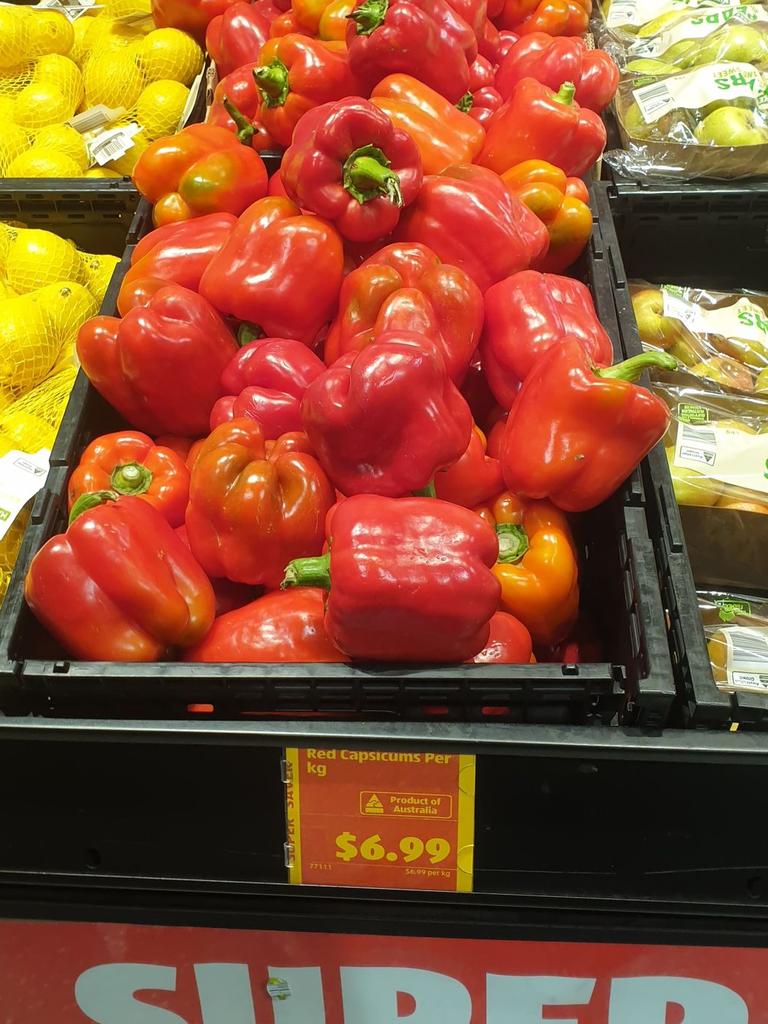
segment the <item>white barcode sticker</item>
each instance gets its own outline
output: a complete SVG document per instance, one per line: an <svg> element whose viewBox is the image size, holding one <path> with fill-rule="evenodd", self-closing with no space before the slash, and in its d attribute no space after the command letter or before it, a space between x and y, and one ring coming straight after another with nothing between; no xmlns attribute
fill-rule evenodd
<svg viewBox="0 0 768 1024"><path fill-rule="evenodd" d="M768 692L768 627L751 627L727 626L722 629L726 642L726 688L737 691L751 691L761 693Z"/></svg>
<svg viewBox="0 0 768 1024"><path fill-rule="evenodd" d="M86 143L91 164L102 166L113 160L118 159L134 146L134 137L142 130L140 125L133 123L101 132Z"/></svg>
<svg viewBox="0 0 768 1024"><path fill-rule="evenodd" d="M646 124L653 124L669 111L677 108L700 109L713 102L731 101L740 98L752 99L759 110L768 110L768 78L749 64L743 63L715 63L698 68L686 73L672 76L634 90L632 94Z"/></svg>
<svg viewBox="0 0 768 1024"><path fill-rule="evenodd" d="M97 5L94 0L40 0L33 9L52 9L60 11L65 14L70 21L75 21L83 15L103 6Z"/></svg>
<svg viewBox="0 0 768 1024"><path fill-rule="evenodd" d="M675 458L675 464L679 465L710 469L715 466L717 455L717 436L713 425L697 425L681 422L678 428Z"/></svg>
<svg viewBox="0 0 768 1024"><path fill-rule="evenodd" d="M103 104L99 104L73 116L66 122L82 134L100 129L114 122L126 112L126 108L121 106L112 108Z"/></svg>
<svg viewBox="0 0 768 1024"><path fill-rule="evenodd" d="M17 450L13 450L0 457L0 540L3 539L23 507L44 485L48 474L50 450L42 449L35 454L30 454Z"/></svg>

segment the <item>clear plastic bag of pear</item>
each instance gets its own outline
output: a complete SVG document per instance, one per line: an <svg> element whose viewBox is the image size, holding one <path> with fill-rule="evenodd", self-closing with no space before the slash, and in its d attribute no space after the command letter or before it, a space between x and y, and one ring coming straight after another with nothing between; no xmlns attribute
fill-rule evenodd
<svg viewBox="0 0 768 1024"><path fill-rule="evenodd" d="M677 58L687 51L694 57L693 50L725 24L757 26L758 30L768 22L768 12L761 2L750 3L745 0L608 0L597 8L593 22L593 31L601 46L609 50L621 60L622 54L632 50L638 57L655 58L665 63L674 63ZM756 36L752 33L736 33L725 45L735 52L722 52L716 57L707 55L706 49L694 63L709 63L717 59L742 60L752 62ZM723 48L722 38L712 52ZM687 46L688 41L696 46Z"/></svg>
<svg viewBox="0 0 768 1024"><path fill-rule="evenodd" d="M614 103L626 155L613 151L605 157L610 167L633 176L675 175L687 177L734 178L762 176L768 173L768 74L746 63L721 61L662 77L631 75L621 83Z"/></svg>
<svg viewBox="0 0 768 1024"><path fill-rule="evenodd" d="M673 284L654 285L643 281L631 281L630 293L641 342L644 348L669 351L689 373L738 392L763 394L768 403L768 294L745 291L723 292Z"/></svg>
<svg viewBox="0 0 768 1024"><path fill-rule="evenodd" d="M699 591L698 601L711 666L716 685L726 692L768 694L768 599L747 595L734 594L717 591Z"/></svg>
<svg viewBox="0 0 768 1024"><path fill-rule="evenodd" d="M742 513L768 514L768 400L762 395L737 394L682 374L664 374L652 383L654 392L668 404L671 414L670 426L663 441L678 504L705 507Z"/></svg>

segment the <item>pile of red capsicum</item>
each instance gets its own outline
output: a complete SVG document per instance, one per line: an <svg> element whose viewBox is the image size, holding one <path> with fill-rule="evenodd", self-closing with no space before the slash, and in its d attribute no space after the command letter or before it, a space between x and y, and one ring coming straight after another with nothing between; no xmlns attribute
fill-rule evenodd
<svg viewBox="0 0 768 1024"><path fill-rule="evenodd" d="M611 57L583 42L592 0L168 0L153 0L155 19L203 37L221 75L207 122L151 144L136 163L135 185L154 205L155 228L136 245L117 303L120 316L98 316L82 326L76 348L85 375L129 426L90 443L69 481L69 526L35 556L26 583L27 603L72 657L90 660L500 662L584 657L585 624L579 618L579 567L570 518L607 500L667 429L668 407L634 382L647 365L675 362L655 351L617 365L586 285L564 274L578 258L592 232L587 182L606 140L599 112L611 101L619 77ZM261 153L283 149L279 169L269 178Z"/></svg>

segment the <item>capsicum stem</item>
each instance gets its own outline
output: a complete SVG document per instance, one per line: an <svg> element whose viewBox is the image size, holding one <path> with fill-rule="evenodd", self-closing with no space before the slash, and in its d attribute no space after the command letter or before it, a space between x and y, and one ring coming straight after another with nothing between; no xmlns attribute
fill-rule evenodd
<svg viewBox="0 0 768 1024"><path fill-rule="evenodd" d="M365 0L356 9L349 14L348 18L355 21L357 25L357 34L364 36L371 35L383 22L389 6L389 0Z"/></svg>
<svg viewBox="0 0 768 1024"><path fill-rule="evenodd" d="M521 524L496 524L496 532L498 537L499 549L498 562L509 564L515 564L522 560L529 547L529 541L527 533Z"/></svg>
<svg viewBox="0 0 768 1024"><path fill-rule="evenodd" d="M471 91L467 91L456 104L457 109L465 113L470 111L473 105L473 96Z"/></svg>
<svg viewBox="0 0 768 1024"><path fill-rule="evenodd" d="M330 568L330 552L320 556L308 557L291 560L286 568L284 578L281 584L281 589L299 586L312 587L320 587L329 590L331 585Z"/></svg>
<svg viewBox="0 0 768 1024"><path fill-rule="evenodd" d="M98 506L118 499L120 495L116 492L111 490L101 490L80 495L71 508L68 521L69 526L82 514Z"/></svg>
<svg viewBox="0 0 768 1024"><path fill-rule="evenodd" d="M342 182L343 186L361 205L368 201L382 196L387 198L398 207L403 207L403 199L398 175L389 169L390 161L381 149L371 144L353 151L347 159L343 167Z"/></svg>
<svg viewBox="0 0 768 1024"><path fill-rule="evenodd" d="M679 366L677 359L668 353L656 351L646 351L612 366L603 368L595 368L594 373L601 378L636 381L645 369L652 367L657 367L667 370L675 370Z"/></svg>
<svg viewBox="0 0 768 1024"><path fill-rule="evenodd" d="M412 497L418 497L437 498L436 489L434 480L431 480L428 484L423 487L412 492Z"/></svg>
<svg viewBox="0 0 768 1024"><path fill-rule="evenodd" d="M571 82L564 82L554 96L555 100L565 105L572 105L575 93L575 85Z"/></svg>
<svg viewBox="0 0 768 1024"><path fill-rule="evenodd" d="M239 141L246 146L250 145L256 130L246 117L225 95L221 103L235 124Z"/></svg>
<svg viewBox="0 0 768 1024"><path fill-rule="evenodd" d="M110 481L112 489L122 495L139 495L145 493L151 485L153 478L152 472L145 466L136 462L132 462L116 466L111 475Z"/></svg>
<svg viewBox="0 0 768 1024"><path fill-rule="evenodd" d="M278 58L267 65L263 65L257 68L253 72L256 82L266 106L271 108L284 105L290 90L289 83L289 72L287 66Z"/></svg>

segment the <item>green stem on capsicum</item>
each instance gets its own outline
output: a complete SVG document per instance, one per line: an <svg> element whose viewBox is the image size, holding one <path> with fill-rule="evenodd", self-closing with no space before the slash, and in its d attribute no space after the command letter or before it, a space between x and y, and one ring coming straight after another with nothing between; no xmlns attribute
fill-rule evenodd
<svg viewBox="0 0 768 1024"><path fill-rule="evenodd" d="M398 174L390 170L390 161L381 149L372 145L367 145L352 152L344 163L342 178L343 187L361 204L379 197L387 197L395 206L402 207L403 201Z"/></svg>
<svg viewBox="0 0 768 1024"><path fill-rule="evenodd" d="M320 556L306 557L292 560L286 568L284 578L281 584L281 589L299 586L306 587L318 587L330 590L331 583L330 570L330 553L328 552Z"/></svg>

